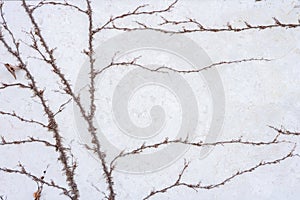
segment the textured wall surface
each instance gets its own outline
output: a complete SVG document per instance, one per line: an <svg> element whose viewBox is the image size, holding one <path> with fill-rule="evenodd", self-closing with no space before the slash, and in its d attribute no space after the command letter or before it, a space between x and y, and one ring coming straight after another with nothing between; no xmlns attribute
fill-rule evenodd
<svg viewBox="0 0 300 200"><path fill-rule="evenodd" d="M207 141L211 142L241 138L247 141L270 141L278 133L267 126L284 127L292 131L300 130L300 27L290 29L279 27L270 29L235 32L196 32L165 37L163 33L151 32L136 34L113 30L104 30L95 36L94 42L96 59L96 68L101 69L110 62L111 57L116 53L116 62L141 56L139 62L152 69L163 66L171 66L179 70L199 69L213 63L255 58L265 58L271 61L257 60L216 66L201 73L164 73L150 72L133 66L112 68L103 72L96 80L96 120L99 136L102 140L108 160L124 149L133 149L145 142L149 144L162 141L167 137L171 139L190 137L193 141ZM163 148L147 151L140 156L121 161L113 175L117 195L116 199L142 199L154 188L158 189L167 186L176 180L185 160L192 161L182 179L187 183L215 184L241 170L249 168L264 160L274 160L287 154L295 142L300 140L296 137L289 137L294 143L275 144L264 146L255 146L236 144L217 146L203 153L202 149L177 145L168 149ZM263 25L274 24L273 16L283 23L298 23L300 8L300 0L281 1L229 0L180 0L171 12L162 15L174 20L196 19L205 27L226 28L228 21L232 27L245 27L244 21L254 25ZM88 103L88 65L87 56L82 52L88 46L87 17L73 9L61 7L45 6L34 13L43 35L51 48L57 47L54 53L57 63L75 90L81 92L84 103ZM218 189L195 191L191 188L179 187L153 197L153 199L271 199L275 200L284 199L295 200L300 198L300 158L292 158L284 161L278 165L262 167L252 172L236 178ZM100 163L83 145L91 140L75 104L69 103L57 119L64 141L72 150L79 163L76 177L80 191L81 199L104 199L103 194L95 189L93 185L106 192L106 187ZM23 57L28 63L40 87L44 89L49 104L56 110L69 98L56 91L61 89L58 77L53 74L50 67L34 57L40 57L37 53L25 45L32 42L27 32L31 30L31 24L19 1L5 1L3 10L9 25L19 39ZM0 146L0 167L16 168L19 161L34 174L41 175L43 170L49 165L46 175L47 180L53 179L57 184L66 185L56 153L53 149L45 147L40 144L27 144L11 146ZM0 111L15 112L30 119L47 122L38 100L27 90L9 89L4 91L0 90ZM145 10L166 8L172 1L96 1L92 1L96 27L100 26L113 16L133 10L139 5L150 4ZM37 184L22 176L0 172L0 195L6 196L8 200L17 199L32 199ZM37 126L20 122L7 116L0 116L0 134L8 140L23 139L33 135L53 142L52 134ZM135 21L140 21L154 26L162 21L159 15L149 16L142 15L118 21L116 24L122 27L136 26ZM0 83L27 82L23 71L17 71L17 81L12 77L5 68L0 66ZM41 199L68 199L55 189L45 187L42 193ZM16 63L14 59L2 45L0 51L0 63ZM85 1L69 1L85 9ZM300 152L297 146L295 151Z"/></svg>

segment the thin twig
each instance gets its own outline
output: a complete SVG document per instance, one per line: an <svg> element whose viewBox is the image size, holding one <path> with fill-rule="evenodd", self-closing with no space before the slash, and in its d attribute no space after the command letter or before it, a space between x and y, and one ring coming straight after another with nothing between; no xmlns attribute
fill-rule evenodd
<svg viewBox="0 0 300 200"><path fill-rule="evenodd" d="M54 181L48 182L44 180L45 179L41 177L41 178L34 175L26 170L24 166L21 164L20 164L17 166L21 169L19 170L15 169L5 168L0 167L0 171L7 172L5 173L18 174L23 175L31 179L36 182L47 185L47 186L58 189L58 190L62 191L63 194L67 196L71 199L73 200L72 196L70 195L68 190L67 189L56 184L55 183Z"/></svg>
<svg viewBox="0 0 300 200"><path fill-rule="evenodd" d="M48 125L45 125L44 123L34 120L30 119L26 119L23 117L19 115L14 112L10 113L8 112L0 111L0 115L5 115L10 116L19 120L23 122L36 124L42 126L44 128L48 128Z"/></svg>
<svg viewBox="0 0 300 200"><path fill-rule="evenodd" d="M200 183L202 182L194 183L187 183L182 180L182 177L188 166L190 164L185 162L183 169L180 173L177 180L173 183L168 186L161 189L151 191L143 200L149 199L155 195L166 192L177 187L181 187L181 186L196 190L201 189L210 190L224 185L228 183L232 180L240 176L245 174L250 173L264 166L273 165L274 165L278 164L287 159L292 157L297 156L297 154L293 154L295 149L295 145L289 153L282 157L281 158L270 161L262 161L257 164L254 166L237 172L227 178L223 179L224 180L217 182L219 183L204 185Z"/></svg>

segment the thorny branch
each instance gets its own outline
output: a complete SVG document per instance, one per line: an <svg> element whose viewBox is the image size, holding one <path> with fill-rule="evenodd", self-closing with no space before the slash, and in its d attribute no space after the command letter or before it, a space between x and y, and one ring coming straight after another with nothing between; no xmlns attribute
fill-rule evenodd
<svg viewBox="0 0 300 200"><path fill-rule="evenodd" d="M175 31L170 31L162 29L158 31L165 32L173 33L198 32L230 32L228 31L234 32L238 32L250 30L261 30L275 28L298 28L300 25L300 21L299 19L297 23L284 23L280 22L277 18L273 17L274 23L275 24L263 25L249 25L251 24L245 21L244 23L246 27L234 27L228 22L225 28L214 28L206 27L197 21L197 20L189 18L188 20L180 21L175 21L169 20L163 17L161 17L163 21L160 25L165 25L169 24L174 25L184 25L181 30ZM187 29L186 30L185 25L193 25L197 27L198 28L191 29ZM144 24L141 24L142 27L144 27Z"/></svg>
<svg viewBox="0 0 300 200"><path fill-rule="evenodd" d="M31 8L32 13L34 11L38 8L42 7L46 5L60 6L69 7L74 9L82 13L86 13L87 11L81 9L81 8L66 1L62 2L57 2L42 0L44 1L40 1L37 5L33 6L30 6Z"/></svg>
<svg viewBox="0 0 300 200"><path fill-rule="evenodd" d="M174 144L178 144L187 145L195 147L214 146L212 147L219 146L229 145L236 144L244 145L257 146L261 146L277 144L284 143L290 143L290 141L282 140L278 140L279 137L281 133L277 133L271 140L267 141L261 141L255 142L257 141L252 141L242 140L241 138L237 139L219 141L210 143L206 142L206 143L202 141L196 142L189 141L189 139L188 138L182 139L169 140L168 138L165 138L165 140L161 142L157 142L154 144L146 145L145 143L143 144L139 147L133 150L125 152L123 151L111 161L110 166L110 170L111 174L115 167L116 161L121 158L127 156L139 154L145 151L150 149L150 150L158 148L162 146Z"/></svg>
<svg viewBox="0 0 300 200"><path fill-rule="evenodd" d="M203 185L201 181L195 184L191 183L187 183L182 180L182 178L185 172L189 165L189 163L184 162L184 166L177 179L174 183L164 188L158 190L154 190L150 192L151 193L142 199L144 200L148 199L159 193L164 193L171 189L181 186L196 190L199 189L203 189L208 190L212 189L217 188L226 184L237 177L247 173L250 173L264 166L271 165L279 164L281 162L289 158L295 157L300 155L294 153L296 145L289 153L282 157L278 159L270 161L262 161L254 166L240 171L238 171L234 174L223 180L217 183L213 184Z"/></svg>
<svg viewBox="0 0 300 200"><path fill-rule="evenodd" d="M56 146L58 147L59 156L59 160L60 160L63 166L63 170L66 175L66 179L71 190L72 196L71 196L74 200L79 198L79 192L77 188L77 185L74 179L74 175L72 171L73 166L69 165L68 160L68 156L66 150L63 146L62 138L59 132L57 123L55 119L54 115L44 96L44 92L38 88L37 84L34 77L25 63L21 55L19 48L19 44L16 40L12 32L7 25L4 16L2 8L3 4L0 5L0 10L2 18L2 25L5 30L10 33L11 38L12 36L13 43L15 50L8 43L4 38L1 32L0 40L8 52L13 56L14 56L19 63L18 67L19 66L26 74L27 79L30 81L30 85L31 89L35 96L39 99L42 106L46 115L47 115L49 124L48 125L48 129L52 132L56 142ZM26 10L30 13L26 6L26 2L23 0L23 5ZM31 14L30 16L32 20L35 22Z"/></svg>
<svg viewBox="0 0 300 200"><path fill-rule="evenodd" d="M215 67L223 65L237 64L246 62L259 61L271 61L271 59L259 58L253 58L237 60L229 61L222 61L210 64L210 65L199 68L195 66L196 69L183 70L179 70L171 67L165 66L158 67L153 69L154 68L148 68L143 65L136 62L139 58L135 58L130 61L128 61L116 62L115 59L112 59L112 62L108 65L100 70L96 71L95 74L97 75L101 74L111 68L116 67L127 67L131 66L140 68L148 71L155 72L168 73L166 72L171 71L179 73L186 73L184 74L193 73L197 73Z"/></svg>
<svg viewBox="0 0 300 200"><path fill-rule="evenodd" d="M105 29L109 29L109 26L107 25L114 24L114 22L120 19L123 19L127 17L131 17L141 15L152 15L169 12L175 5L178 1L179 0L176 0L167 7L167 8L159 10L143 11L141 11L141 9L146 7L149 5L147 4L139 6L132 11L124 14L119 15L115 17L112 17L105 23L100 27L93 30L94 33L100 32L100 31Z"/></svg>
<svg viewBox="0 0 300 200"><path fill-rule="evenodd" d="M27 85L25 85L21 83L16 83L10 84L2 83L2 87L1 85L0 90L1 90L12 87L17 87L31 89L31 87Z"/></svg>
<svg viewBox="0 0 300 200"><path fill-rule="evenodd" d="M240 32L250 30L262 30L274 28L284 28L288 29L292 28L296 28L300 27L300 22L296 23L291 23L287 24L283 23L277 24L278 23L266 25L250 25L246 22L244 23L249 25L250 26L240 28L236 27L232 27L229 23L226 28L206 28L202 25L197 28L191 29L187 29L187 28L183 26L182 28L178 30L174 30L161 28L152 27L140 22L135 22L140 26L136 27L123 27L119 26L114 23L113 22L111 26L104 27L103 29L110 30L131 31L146 30L151 30L161 32L163 33L174 34L192 33L197 32Z"/></svg>
<svg viewBox="0 0 300 200"><path fill-rule="evenodd" d="M0 146L9 145L15 145L29 143L41 143L45 145L45 146L54 147L57 151L58 147L54 144L52 144L48 141L39 139L33 137L29 137L29 139L25 140L18 140L10 141L6 141L4 137L1 137Z"/></svg>
<svg viewBox="0 0 300 200"><path fill-rule="evenodd" d="M97 154L99 159L100 159L106 181L108 185L109 194L108 199L112 200L115 199L115 192L113 186L113 182L111 174L109 172L108 166L107 166L105 158L105 154L101 149L101 147L99 139L98 140L96 129L93 123L93 121L95 114L96 109L95 100L95 90L96 92L95 85L96 71L94 66L95 60L94 55L93 57L94 51L93 42L94 38L93 25L93 13L90 0L86 0L87 6L87 12L89 24L88 29L89 36L88 43L89 43L88 48L88 52L87 54L89 58L90 68L90 90L89 88L90 96L90 105L89 118L90 120L88 121L89 127L89 131L92 136L92 142L94 146L94 152L98 153Z"/></svg>
<svg viewBox="0 0 300 200"><path fill-rule="evenodd" d="M183 70L179 70L172 68L164 66L160 67L155 69L155 71L160 71L164 69L179 73L192 73L199 72L210 69L210 68L222 65L225 65L234 64L246 62L259 61L271 61L270 59L260 58L252 58L248 59L244 59L231 61L222 61L215 63L209 65L201 68L199 69Z"/></svg>
<svg viewBox="0 0 300 200"><path fill-rule="evenodd" d="M106 198L111 200L115 199L116 195L112 173L115 168L116 162L119 158L131 155L139 154L148 149L153 149L158 148L164 145L175 144L187 145L196 147L238 144L243 145L260 146L277 144L282 143L289 143L292 141L278 140L281 135L292 135L296 136L300 135L299 133L277 128L269 126L279 133L269 141L249 141L238 139L210 143L198 142L192 142L185 139L170 140L167 138L161 142L149 145L143 145L131 151L123 151L108 164L105 158L105 153L101 148L101 143L97 136L97 130L94 123L95 114L96 110L95 97L96 86L95 85L96 77L106 70L116 66L121 67L135 66L147 70L164 73L170 71L178 73L189 73L200 72L220 65L239 64L244 62L261 61L270 61L270 59L260 58L252 58L229 61L223 61L217 62L199 69L183 70L175 69L167 66L163 66L155 69L148 68L137 62L137 58L131 61L117 62L113 59L111 63L100 71L95 70L94 41L95 35L103 30L119 30L123 31L144 30L152 30L165 33L176 34L199 32L238 32L250 30L262 30L276 28L296 28L300 27L300 20L296 23L284 23L274 17L274 23L265 25L255 25L245 22L245 27L234 27L228 22L225 27L217 28L206 26L199 22L195 19L189 18L185 20L171 20L162 15L168 13L174 8L178 1L177 0L162 9L145 10L149 5L147 4L139 6L129 12L114 16L97 28L94 24L94 19L92 5L90 0L86 0L86 9L83 9L78 6L68 2L41 1L34 5L28 5L25 0L22 0L22 5L32 25L33 29L27 33L33 42L28 46L36 51L41 58L38 58L45 62L59 78L63 87L63 91L72 98L59 106L58 111L54 112L47 102L45 95L45 89L40 89L33 74L28 67L25 59L23 58L19 48L21 40L17 40L6 22L2 8L4 3L0 2L1 25L12 41L12 46L4 36L2 28L0 31L0 40L8 52L16 59L17 65L25 74L29 84L19 83L2 83L0 90L10 88L29 89L40 102L43 108L49 124L47 124L23 117L13 112L8 112L0 111L1 115L12 117L22 122L40 125L52 133L55 140L55 144L37 138L31 137L25 140L20 140L8 141L1 137L0 145L16 145L30 143L41 143L47 146L54 147L59 153L59 159L63 166L63 171L65 174L69 189L59 186L52 181L48 182L44 180L44 176L39 178L26 170L23 165L19 164L20 170L5 168L0 168L0 170L7 173L24 175L38 183L38 189L35 195L35 199L39 199L44 185L58 189L71 199L79 199L79 192L75 178L75 171L77 167L77 161L70 149L64 146L62 137L55 116L64 110L65 106L73 100L78 107L82 115L83 120L88 124L88 132L90 133L93 147L86 147L96 153L101 163L103 172L107 185L107 191L102 193ZM87 18L88 24L88 49L83 51L88 57L90 70L89 75L89 93L90 97L89 108L85 108L82 103L79 96L72 90L72 85L56 62L54 54L55 48L51 48L48 44L34 15L34 11L47 5L67 7L84 14ZM189 165L186 161L182 170L179 174L177 180L169 186L162 189L152 191L145 199L152 197L157 194L162 193L179 186L183 186L193 189L212 189L224 185L233 179L239 176L253 171L263 166L277 164L286 159L299 155L294 153L294 148L286 156L272 161L263 161L252 167L238 172L218 183L209 185L202 185L200 182L196 184L188 184L181 179ZM116 22L138 16L158 16L161 21L156 28L141 21L134 21L132 27L120 27Z"/></svg>
<svg viewBox="0 0 300 200"><path fill-rule="evenodd" d="M58 75L61 81L65 88L65 92L73 97L73 99L79 108L84 118L88 124L89 128L88 129L92 137L92 142L95 146L94 150L97 155L101 161L105 176L107 181L111 199L114 199L113 183L112 179L109 175L105 160L105 153L101 151L100 147L100 143L97 137L96 133L96 129L93 123L93 121L96 109L95 102L95 79L96 75L94 67L94 63L95 61L93 57L94 50L93 47L93 22L92 13L91 2L87 0L87 11L84 13L88 16L89 26L89 42L88 53L85 53L88 55L90 63L90 101L91 99L89 112L86 112L82 105L78 96L76 96L72 90L71 85L65 76L57 65L53 53L55 49L50 49L45 40L41 32L41 30L35 19L33 15L33 9L36 9L38 7L31 8L26 4L25 0L23 0L23 6L27 14L30 19L34 29L34 33L35 34L31 33L31 37L33 42L32 48L36 50L42 57L46 63L51 65L54 73ZM44 55L37 44L38 42L35 36L37 36L41 45L44 49L47 54L47 56ZM72 183L75 187L74 188L78 193L77 186ZM69 6L71 4L63 4ZM56 5L53 2L52 5ZM74 196L77 197L78 195Z"/></svg>
<svg viewBox="0 0 300 200"><path fill-rule="evenodd" d="M21 121L24 122L36 124L42 126L44 128L48 128L48 125L46 125L43 123L35 120L29 119L31 120L27 119L26 119L18 115L14 112L12 113L1 111L0 110L0 115L6 115L16 118Z"/></svg>
<svg viewBox="0 0 300 200"><path fill-rule="evenodd" d="M286 135L295 136L299 136L300 134L300 132L294 132L287 130L282 127L280 129L278 128L272 127L274 126L268 126L278 132L279 134Z"/></svg>
<svg viewBox="0 0 300 200"><path fill-rule="evenodd" d="M52 180L49 182L44 180L44 176L40 177L38 177L32 174L26 170L24 166L20 163L19 162L18 166L20 169L1 168L0 167L0 171L1 171L12 174L18 174L23 175L31 179L37 183L38 183L49 186L50 187L55 188L59 190L65 195L71 198L70 199L74 198L69 194L70 192L65 188L58 185Z"/></svg>
<svg viewBox="0 0 300 200"><path fill-rule="evenodd" d="M161 19L163 19L162 23L158 24L158 27L150 26L142 22L134 21L137 26L129 27L124 27L118 26L115 22L115 20L111 20L106 26L99 28L100 30L104 29L109 30L132 31L143 30L151 30L169 34L182 34L186 33L205 32L239 32L251 30L262 30L276 28L285 28L287 29L300 27L300 19L295 23L286 23L280 22L277 18L273 18L274 22L273 24L261 25L252 25L245 21L245 27L233 27L228 21L226 27L216 28L206 27L195 19L190 19L182 21L175 21L169 20L162 16L161 15ZM168 28L164 28L163 25L171 25L175 26L182 25L179 29L176 30ZM196 28L188 28L185 26L193 26ZM127 16L123 16L120 18L124 18Z"/></svg>

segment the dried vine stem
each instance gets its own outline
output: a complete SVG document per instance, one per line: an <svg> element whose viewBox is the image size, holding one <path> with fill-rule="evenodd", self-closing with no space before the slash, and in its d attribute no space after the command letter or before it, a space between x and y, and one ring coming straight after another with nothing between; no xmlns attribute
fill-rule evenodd
<svg viewBox="0 0 300 200"><path fill-rule="evenodd" d="M140 57L135 58L130 61L123 61L117 62L115 61L115 57L113 57L111 63L108 65L104 67L100 70L95 71L96 76L97 76L110 69L114 67L127 67L132 66L140 68L148 71L155 72L160 72L159 70L148 68L144 66L141 64L137 63L137 61ZM163 71L162 73L164 73Z"/></svg>
<svg viewBox="0 0 300 200"><path fill-rule="evenodd" d="M67 195L72 198L71 199L75 200L79 198L79 192L74 178L74 174L72 170L73 166L68 164L68 156L66 150L63 145L62 138L59 132L57 123L54 115L44 96L44 92L38 87L34 77L26 65L22 58L20 53L19 44L15 38L12 32L7 25L3 12L2 7L3 4L0 4L0 12L2 20L2 25L4 29L8 32L12 39L13 43L15 49L7 43L1 31L0 40L8 52L18 61L20 69L24 71L28 80L30 81L29 86L35 96L39 99L41 104L48 119L48 124L47 126L49 131L53 133L53 137L54 137L59 154L59 159L63 166L63 170L66 176L66 180L68 184L71 189L71 195ZM23 1L23 5L26 4L24 0Z"/></svg>
<svg viewBox="0 0 300 200"><path fill-rule="evenodd" d="M210 69L210 68L223 65L237 64L240 63L256 61L271 61L271 59L259 58L248 58L250 59L245 59L229 61L223 61L217 62L201 68L199 69L184 70L180 70L164 66L160 67L155 69L155 71L160 71L164 69L179 73L195 73Z"/></svg>
<svg viewBox="0 0 300 200"><path fill-rule="evenodd" d="M161 189L151 191L143 200L149 199L155 195L166 192L177 187L181 187L181 186L196 190L201 189L209 190L212 189L217 188L226 184L237 177L245 174L250 173L264 166L270 165L274 165L278 164L287 159L292 157L299 156L298 154L294 154L295 148L297 146L294 146L289 153L282 157L281 158L270 161L262 161L254 166L237 172L221 181L217 182L219 183L205 185L201 183L201 181L197 183L188 183L182 180L182 178L185 172L189 165L189 163L185 162L183 168L178 177L176 181L168 186Z"/></svg>
<svg viewBox="0 0 300 200"><path fill-rule="evenodd" d="M109 196L108 194L108 199L112 200L115 199L115 194L116 196L113 186L113 180L105 159L106 154L101 150L101 147L100 142L97 136L97 130L93 122L96 110L95 99L95 90L96 92L95 86L96 72L94 64L95 63L94 52L94 48L93 43L94 39L93 24L93 13L90 0L86 0L87 8L87 13L89 25L88 26L88 32L89 36L88 41L88 51L85 51L89 59L90 71L90 83L89 87L90 97L90 102L89 119L87 122L89 126L89 128L88 129L92 137L92 141L93 145L94 145L93 150L97 155L101 162L101 163L106 181L108 186Z"/></svg>
<svg viewBox="0 0 300 200"><path fill-rule="evenodd" d="M185 140L181 139L170 140L166 137L164 141L153 144L147 145L145 143L143 144L139 147L133 150L127 151L128 152L123 151L112 160L110 164L110 172L112 173L115 168L116 163L118 159L128 156L139 154L147 150L152 149L156 149L162 146L174 144L178 144L187 145L195 147L214 146L212 147L219 146L238 144L242 145L259 146L272 145L282 143L291 143L290 141L282 140L278 140L279 137L281 133L277 133L271 140L267 141L252 141L242 140L241 138L237 139L213 142L205 142L201 141L197 142L192 142L187 139L189 138L183 139Z"/></svg>
<svg viewBox="0 0 300 200"><path fill-rule="evenodd" d="M137 63L137 60L140 58L139 57L135 58L130 61L116 62L114 58L112 60L110 64L100 70L96 71L96 75L102 74L104 72L114 67L126 67L131 66L140 68L148 71L155 72L166 73L169 71L186 74L191 73L196 73L207 70L211 68L224 65L237 64L246 62L261 61L271 61L271 59L259 58L254 58L244 59L229 61L222 61L210 64L201 68L192 69L186 70L180 70L170 67L165 66L154 68L149 68L144 66L144 65Z"/></svg>
<svg viewBox="0 0 300 200"><path fill-rule="evenodd" d="M73 197L67 189L58 185L52 180L49 182L44 180L44 176L40 177L38 177L32 174L26 170L24 166L20 163L18 165L19 169L1 168L0 166L0 171L1 171L12 174L18 174L23 175L31 179L37 183L39 183L43 185L50 186L48 187L54 188L60 190L63 194L67 196L71 199L73 199Z"/></svg>
<svg viewBox="0 0 300 200"><path fill-rule="evenodd" d="M0 146L11 145L16 145L30 143L40 143L44 144L44 145L49 147L53 147L57 150L58 149L56 145L51 143L48 141L39 139L32 137L30 137L26 140L20 140L8 141L4 139L6 138L2 137L1 136Z"/></svg>
<svg viewBox="0 0 300 200"><path fill-rule="evenodd" d="M300 132L294 132L284 129L286 128L281 127L280 129L278 128L272 127L274 126L268 126L278 132L280 134L285 135L296 136L300 136Z"/></svg>
<svg viewBox="0 0 300 200"><path fill-rule="evenodd" d="M48 125L45 124L41 122L35 120L29 119L31 120L27 119L26 119L22 117L21 116L16 114L15 112L11 113L2 111L0 111L0 115L5 115L10 116L19 120L23 122L29 123L36 124L44 128L48 128Z"/></svg>
<svg viewBox="0 0 300 200"><path fill-rule="evenodd" d="M194 29L185 29L184 26L182 28L182 30L178 31L178 33L183 32L200 32L198 31L205 32L226 32L230 31L235 32L239 32L243 31L256 29L257 30L261 30L280 27L283 28L296 28L300 26L300 21L299 19L297 23L284 23L280 22L277 18L273 17L274 24L264 25L252 25L248 22L244 22L246 27L232 27L232 25L228 22L226 26L228 27L224 28L207 28L205 27L195 19L188 18L187 20L179 21L175 21L169 20L163 17L161 17L163 21L160 25L165 25L169 24L173 25L194 25L198 28Z"/></svg>
<svg viewBox="0 0 300 200"><path fill-rule="evenodd" d="M2 87L1 85L0 90L1 90L12 87L17 87L31 89L31 87L22 83L14 83L12 84L2 83Z"/></svg>
<svg viewBox="0 0 300 200"><path fill-rule="evenodd" d="M164 13L171 11L171 10L175 5L178 1L179 0L176 0L164 9L147 11L141 11L141 9L146 7L149 5L147 4L146 4L136 7L134 10L124 14L119 15L115 17L112 17L105 23L100 27L94 29L93 32L94 33L100 32L102 30L106 29L110 29L108 25L113 24L114 24L114 22L120 19L124 19L124 18L137 16L142 15L154 15Z"/></svg>
<svg viewBox="0 0 300 200"><path fill-rule="evenodd" d="M153 27L141 22L137 21L135 23L139 26L135 27L123 27L116 25L114 21L111 22L111 26L107 26L102 29L111 30L129 31L146 30L151 30L169 34L182 34L186 33L205 32L240 32L250 30L262 30L274 28L284 28L288 29L292 28L296 28L300 27L300 21L299 19L297 23L284 23L280 22L277 18L273 18L274 22L274 24L262 25L251 25L247 22L244 22L246 26L247 27L234 27L228 22L226 26L228 27L220 28L214 28L206 27L194 19L190 19L186 21L172 21L168 20L162 17L162 19L164 19L164 22L160 23L158 27ZM172 30L160 27L162 25L166 25L164 24L180 25L178 24L192 25L196 25L197 28L191 28L189 29L184 26L177 30Z"/></svg>
<svg viewBox="0 0 300 200"><path fill-rule="evenodd" d="M157 25L160 27L153 27L139 21L135 21L135 23L139 27L121 27L116 25L116 21L130 17L142 15L154 15L163 14L171 11L179 0L176 0L167 7L165 9L148 11L141 11L141 9L147 7L148 4L136 7L133 11L113 17L112 17L105 23L101 26L93 30L96 33L102 30L117 30L124 31L147 30L152 30L164 33L174 34L178 34L198 32L238 32L250 30L262 30L274 28L285 28L287 29L292 28L296 28L300 27L300 19L298 19L297 23L284 23L273 16L274 24L262 25L252 25L248 22L244 22L246 27L234 27L228 22L225 28L216 28L206 27L195 19L188 18L187 20L178 21L170 20L162 16L160 16L163 21ZM161 27L165 25L176 25L174 26L183 25L180 29L176 30L172 30ZM188 25L193 25L197 28L189 29L185 28Z"/></svg>
<svg viewBox="0 0 300 200"><path fill-rule="evenodd" d="M88 129L92 136L92 142L95 146L93 150L97 153L98 156L101 161L105 176L107 181L110 194L110 199L114 199L115 194L113 188L113 184L112 177L109 175L105 160L105 153L101 151L100 147L100 143L97 137L96 133L96 129L93 124L93 120L95 113L96 107L94 102L95 100L95 78L96 76L94 67L93 48L93 23L91 3L90 1L86 1L87 5L87 10L83 12L88 16L89 24L89 52L86 54L89 56L91 72L90 73L90 92L91 98L90 109L89 113L85 111L80 101L79 96L76 96L72 90L71 85L59 68L56 64L55 59L53 55L54 49L50 49L42 35L41 30L36 21L33 15L33 11L37 8L47 4L69 6L71 5L67 3L61 4L62 3L46 2L40 4L36 7L32 8L23 0L23 6L26 12L29 17L34 29L34 33L30 32L33 43L31 46L34 49L42 56L42 60L51 65L54 73L58 75L61 80L64 87L65 92L73 97L73 99L78 106L84 118L88 124L89 128ZM62 105L59 110L56 114L50 113L52 118L47 127L52 129L52 127L55 132L57 124L54 119L55 115L61 111ZM70 187L73 187L74 191L74 199L78 199L79 195L76 184L71 182ZM47 56L39 49L38 43L40 43L46 52ZM10 30L8 30L13 38L13 36ZM66 172L67 175L71 173ZM22 68L24 65L22 62ZM70 167L64 167L67 169ZM72 179L69 176L68 179ZM3 17L3 21L5 20Z"/></svg>
<svg viewBox="0 0 300 200"><path fill-rule="evenodd" d="M105 157L105 153L101 149L100 143L98 139L96 129L93 122L96 109L95 100L95 81L96 75L94 65L95 60L93 56L94 52L93 41L94 37L93 28L93 20L91 2L88 0L86 0L87 10L83 12L87 15L89 24L88 29L89 36L88 43L88 51L85 52L89 58L90 66L90 90L89 88L90 96L90 108L88 113L81 104L79 96L76 96L72 89L71 85L65 76L57 65L53 53L55 49L50 49L45 40L41 32L41 30L35 19L33 15L33 11L39 7L30 8L30 6L26 4L25 0L23 0L23 6L27 14L30 19L34 29L34 33L35 34L31 33L33 44L31 47L37 51L41 55L43 60L48 64L50 64L54 73L58 75L64 87L64 91L71 96L79 108L82 115L88 125L88 130L92 137L92 142L94 146L93 150L97 155L101 162L104 173L110 194L109 195L109 199L114 199L115 195L112 178L109 173L108 167L106 165ZM67 2L57 4L48 2L47 4L55 5L70 6ZM39 42L46 52L47 56L43 54L39 48L38 43ZM39 41L38 42L35 36L37 36Z"/></svg>
<svg viewBox="0 0 300 200"><path fill-rule="evenodd" d="M33 6L28 5L32 8L30 8L32 12L36 10L38 8L42 7L46 5L61 6L68 7L72 8L82 13L86 13L87 11L82 9L79 7L66 1L62 2L58 2L50 1L42 0L44 1L40 1L37 5Z"/></svg>

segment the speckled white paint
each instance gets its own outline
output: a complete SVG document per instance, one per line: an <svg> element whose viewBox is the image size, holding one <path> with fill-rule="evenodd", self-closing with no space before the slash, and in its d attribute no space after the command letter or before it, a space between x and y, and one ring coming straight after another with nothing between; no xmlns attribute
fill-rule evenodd
<svg viewBox="0 0 300 200"><path fill-rule="evenodd" d="M251 140L269 140L275 133L266 125L283 126L291 130L300 130L300 66L300 29L279 29L256 31L247 31L239 33L195 33L187 35L206 51L214 62L247 58L272 58L272 62L254 62L222 66L218 68L224 86L226 98L226 113L221 140L241 137ZM262 199L284 199L295 200L300 198L299 186L300 182L300 159L290 159L277 166L264 167L250 174L237 178L223 187L209 191L195 191L184 188L173 189L152 199ZM243 21L247 21L251 24L272 24L272 17L276 17L284 22L295 22L300 18L300 0L281 1L229 0L201 0L181 0L168 16L173 19L195 18L206 26L221 27L229 22L234 26L244 26ZM77 75L86 58L81 52L87 45L86 18L70 9L46 7L35 14L50 47L57 47L55 54L57 62L71 82L75 83ZM192 162L184 179L189 182L215 183L237 171L255 164L265 159L275 159L285 154L290 149L288 145L253 148L237 145L218 147L205 159L198 159L198 150L191 148L183 157ZM81 199L102 199L103 195L91 187L92 183L104 190L106 186L103 182L101 169L98 162L92 158L80 144L80 140L75 127L72 106L69 106L58 119L63 136L78 158L79 166L76 177L81 193ZM39 145L20 145L22 146L1 147L0 166L15 167L20 160L34 174L42 174L43 169L50 164L46 177L60 184L65 185L56 157L56 153ZM168 167L155 173L137 175L117 172L113 175L118 199L141 199L154 188L160 188L175 180L183 164L183 158ZM1 110L14 111L34 119L45 120L40 107L37 103L30 100L31 94L18 90L10 90L5 92L0 92ZM99 1L93 0L95 23L99 26L113 15L126 12L144 3L153 4L155 8L165 7L169 1ZM17 199L30 199L37 186L24 177L13 175L6 175L0 171L0 195L6 195L8 200ZM51 106L57 109L60 104L68 98L52 91L58 88L58 79L51 74L50 68L33 59L27 60L41 88L46 88L46 95ZM52 140L51 135L35 126L26 126L6 117L0 116L0 134L9 139L26 137L32 135ZM23 32L30 30L29 21L18 1L6 1L4 10L9 24L19 38L26 42L30 42L29 37ZM105 31L96 37L95 46L121 32L115 31ZM46 187L41 199L67 199L53 190ZM147 116L140 107L132 118L143 125L147 122ZM0 68L0 82L11 83L15 81L4 68ZM0 61L14 63L13 59L1 45L0 52ZM108 110L100 114L107 125L112 122L107 117L111 114ZM36 56L35 52L24 48L23 57ZM142 18L149 23L156 23L158 18ZM120 21L120 25L130 25L132 20ZM25 80L23 72L17 74L19 80ZM84 1L74 1L74 3L84 6ZM143 96L136 96L134 101L140 101ZM198 130L206 130L202 126Z"/></svg>

